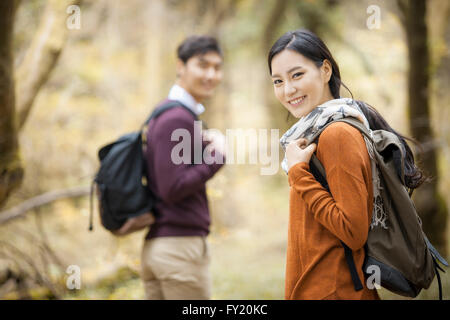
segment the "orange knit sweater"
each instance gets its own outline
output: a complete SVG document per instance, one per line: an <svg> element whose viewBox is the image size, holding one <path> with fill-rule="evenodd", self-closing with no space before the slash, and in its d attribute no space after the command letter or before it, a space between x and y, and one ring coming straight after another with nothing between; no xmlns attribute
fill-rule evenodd
<svg viewBox="0 0 450 320"><path fill-rule="evenodd" d="M361 132L346 123L338 122L332 124L323 131L317 145L316 156L324 166L331 194L325 190L309 171L309 165L304 162L296 164L289 171L288 176L290 187L290 211L288 237L285 291L285 299L379 299L376 289L368 289L362 270L364 258L364 245L367 239L373 204L373 191L370 159ZM355 291L340 239L352 249L355 264L364 287L362 291Z"/></svg>

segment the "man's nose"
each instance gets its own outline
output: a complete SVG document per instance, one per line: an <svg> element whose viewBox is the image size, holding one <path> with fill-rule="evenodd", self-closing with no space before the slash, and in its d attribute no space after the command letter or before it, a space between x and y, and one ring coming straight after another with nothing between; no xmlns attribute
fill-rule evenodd
<svg viewBox="0 0 450 320"><path fill-rule="evenodd" d="M211 67L207 69L206 74L206 78L208 79L212 79L216 77L217 72L214 67Z"/></svg>

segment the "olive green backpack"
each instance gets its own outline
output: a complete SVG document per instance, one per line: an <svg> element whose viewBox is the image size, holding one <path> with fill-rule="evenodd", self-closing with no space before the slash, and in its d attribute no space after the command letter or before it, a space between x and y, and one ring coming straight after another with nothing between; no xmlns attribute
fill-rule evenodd
<svg viewBox="0 0 450 320"><path fill-rule="evenodd" d="M366 258L363 267L364 274L368 277L372 274L375 266L380 272L380 285L397 294L409 297L416 297L422 289L428 289L435 276L437 276L439 288L439 299L442 299L442 289L439 271L445 271L439 266L437 260L448 268L448 264L431 244L422 229L422 223L404 181L403 162L405 158L404 149L397 135L385 130L374 130L370 132L361 122L353 118L343 118L326 124L310 141L316 141L323 130L332 123L338 121L347 123L356 128L373 142L375 159L379 168L381 184L381 193L384 208L387 217L384 225L378 224L370 228L367 241L365 246ZM345 255L356 291L361 290L363 287L356 270L351 249L341 241L345 251ZM320 183L329 191L324 168L315 155L313 155L310 164L311 172Z"/></svg>

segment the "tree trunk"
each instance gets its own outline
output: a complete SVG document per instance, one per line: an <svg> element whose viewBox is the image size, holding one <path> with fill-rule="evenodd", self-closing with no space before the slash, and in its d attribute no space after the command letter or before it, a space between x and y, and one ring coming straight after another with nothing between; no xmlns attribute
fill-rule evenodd
<svg viewBox="0 0 450 320"><path fill-rule="evenodd" d="M0 207L4 204L9 195L12 191L20 186L23 175L23 170L21 166L18 143L17 130L17 124L15 114L15 104L12 47L14 18L17 6L17 2L13 0L5 0L0 2Z"/></svg>
<svg viewBox="0 0 450 320"><path fill-rule="evenodd" d="M13 30L15 13L20 1L5 0L0 2L0 130L0 208L4 205L10 194L21 185L24 172L21 162L18 141L18 133L25 122L33 105L34 100L40 89L44 85L55 66L65 42L69 30L66 25L67 14L66 9L73 4L80 4L81 0L49 0L37 31L15 78L13 69L14 61L12 50Z"/></svg>
<svg viewBox="0 0 450 320"><path fill-rule="evenodd" d="M271 127L280 129L282 135L295 121L291 115L290 118L290 122L287 121L289 113L276 99L274 93L272 84L268 81L263 81L264 90L263 88L265 105L267 109L267 114L269 115ZM267 57L270 49L274 43L280 25L282 24L284 15L289 5L289 1L285 0L286 1L274 1L270 13L267 18L265 25L261 43L262 45L262 52L264 53L264 57ZM267 61L264 65L268 71Z"/></svg>
<svg viewBox="0 0 450 320"><path fill-rule="evenodd" d="M436 151L433 134L430 122L430 105L429 101L430 95L429 85L430 73L430 64L427 29L426 20L426 0L412 0L399 2L404 14L404 23L408 47L409 63L408 86L409 123L412 135L420 142L423 149L417 153L420 166L431 179L422 186L415 192L414 201L423 223L423 228L430 240L443 254L447 253L446 229L447 215L447 208L444 200L438 191L439 177L437 169Z"/></svg>

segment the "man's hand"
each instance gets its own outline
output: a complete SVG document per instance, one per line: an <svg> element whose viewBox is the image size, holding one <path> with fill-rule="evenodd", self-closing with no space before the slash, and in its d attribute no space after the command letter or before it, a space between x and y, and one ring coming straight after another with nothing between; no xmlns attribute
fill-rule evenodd
<svg viewBox="0 0 450 320"><path fill-rule="evenodd" d="M118 236L124 236L147 227L151 225L155 222L155 218L153 214L151 212L147 212L136 217L130 218L124 223L120 229L113 232L113 234L117 235Z"/></svg>
<svg viewBox="0 0 450 320"><path fill-rule="evenodd" d="M218 152L225 156L226 156L226 140L224 135L217 130L213 130L209 129L210 130L203 130L203 140L211 143L211 147Z"/></svg>

